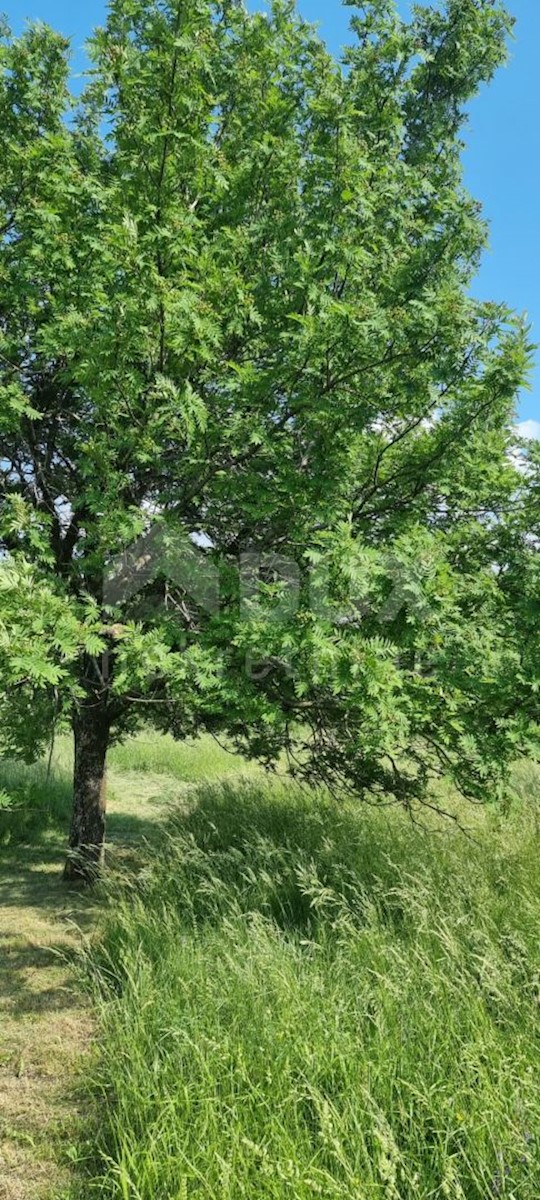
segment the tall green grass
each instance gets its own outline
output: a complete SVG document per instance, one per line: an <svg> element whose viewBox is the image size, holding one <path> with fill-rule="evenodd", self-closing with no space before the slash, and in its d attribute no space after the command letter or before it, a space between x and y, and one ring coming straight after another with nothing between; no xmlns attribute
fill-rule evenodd
<svg viewBox="0 0 540 1200"><path fill-rule="evenodd" d="M228 775L253 774L254 766L208 735L184 741L175 741L171 735L160 735L149 729L111 748L108 760L113 771L129 772L133 771L157 775L168 775L180 782L192 783L204 780L222 778Z"/></svg>
<svg viewBox="0 0 540 1200"><path fill-rule="evenodd" d="M41 762L29 767L19 763L5 761L0 763L0 848L23 843L36 843L52 831L67 830L72 801L72 784L70 775L60 767L49 773L46 763Z"/></svg>
<svg viewBox="0 0 540 1200"><path fill-rule="evenodd" d="M89 956L88 969L101 1024L100 1050L91 1078L100 1123L88 1194L116 1200L403 1200L488 1200L493 1196L538 1200L540 1187L540 882L535 821L525 800L509 818L478 817L474 843L453 830L424 832L394 813L337 805L325 796L256 783L203 787L190 814L174 821L130 885L112 893L103 937Z"/></svg>

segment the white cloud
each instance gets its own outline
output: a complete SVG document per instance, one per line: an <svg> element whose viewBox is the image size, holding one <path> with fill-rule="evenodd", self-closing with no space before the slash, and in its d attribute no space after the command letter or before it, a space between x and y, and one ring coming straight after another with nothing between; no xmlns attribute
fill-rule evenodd
<svg viewBox="0 0 540 1200"><path fill-rule="evenodd" d="M517 431L520 437L530 440L540 440L540 421L530 419L517 425Z"/></svg>

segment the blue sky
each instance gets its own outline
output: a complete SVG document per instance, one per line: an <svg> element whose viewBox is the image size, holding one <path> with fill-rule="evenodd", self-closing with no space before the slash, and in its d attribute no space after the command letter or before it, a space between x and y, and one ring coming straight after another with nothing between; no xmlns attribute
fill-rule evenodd
<svg viewBox="0 0 540 1200"><path fill-rule="evenodd" d="M538 66L538 51L540 47L540 0L508 0L508 5L517 20L510 64L472 105L465 162L468 186L483 207L491 226L491 245L474 288L475 293L484 298L506 301L518 310L527 312L533 325L533 339L540 342L540 72ZM105 0L12 0L0 0L12 27L18 31L26 18L45 20L73 39L76 67L82 70L84 41L91 28L103 20ZM306 18L319 22L321 31L334 51L346 41L350 9L343 9L339 0L299 0L299 7ZM540 371L537 367L532 392L523 394L520 419L527 424L527 432L540 436ZM401 8L407 10L406 0L400 0ZM263 7L264 0L256 0L258 6Z"/></svg>

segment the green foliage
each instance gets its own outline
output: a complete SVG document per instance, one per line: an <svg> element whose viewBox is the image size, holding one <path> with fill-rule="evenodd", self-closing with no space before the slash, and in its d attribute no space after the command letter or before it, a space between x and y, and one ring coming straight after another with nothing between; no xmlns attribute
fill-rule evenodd
<svg viewBox="0 0 540 1200"><path fill-rule="evenodd" d="M53 574L39 570L25 558L14 556L0 563L0 677L3 685L0 693L1 743L4 753L18 755L29 761L36 760L51 732L51 721L60 718L61 696L64 689L70 694L78 695L73 673L83 653L93 653L105 644L99 633L101 626L96 604L89 597L75 603L59 592Z"/></svg>
<svg viewBox="0 0 540 1200"><path fill-rule="evenodd" d="M335 805L328 796L262 785L203 787L190 815L176 819L125 891L114 891L102 941L89 952L88 969L103 1035L91 1082L100 1118L87 1194L134 1200L154 1200L154 1196L277 1198L322 1196L353 1200L485 1200L490 1194L534 1200L539 1186L538 914L540 899L532 808L538 801L538 774L528 770L525 800L497 825L483 812L475 823L475 842L418 829L396 812L387 817L368 808Z"/></svg>
<svg viewBox="0 0 540 1200"><path fill-rule="evenodd" d="M44 25L31 26L19 39L4 33L0 53L0 116L5 134L5 161L0 189L0 548L10 559L0 565L1 736L9 751L39 748L51 719L68 718L74 703L105 708L115 736L150 718L179 738L202 727L227 729L249 753L273 762L286 749L297 771L360 795L393 794L408 804L428 797L430 780L443 770L474 800L500 793L515 752L527 747L538 716L534 665L518 625L522 607L512 582L524 571L534 592L527 485L513 464L515 401L530 361L527 326L503 305L473 301L468 293L487 235L478 207L463 188L460 158L466 103L504 60L511 22L499 0L448 0L446 7L417 6L406 23L391 3L373 0L355 11L345 64L337 63L288 0L275 0L268 19L233 2L112 0L106 24L91 40L93 71L81 103L69 99L67 45ZM155 522L166 537L203 533L201 556L221 572L221 609L211 614L163 571L139 598L106 605L107 567ZM280 619L280 569L267 564L255 612L238 602L244 551L293 560L299 573L299 605Z"/></svg>

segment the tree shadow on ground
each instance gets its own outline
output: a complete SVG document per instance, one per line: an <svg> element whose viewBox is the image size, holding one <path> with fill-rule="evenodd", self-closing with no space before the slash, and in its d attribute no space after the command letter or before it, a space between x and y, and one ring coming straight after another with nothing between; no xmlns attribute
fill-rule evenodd
<svg viewBox="0 0 540 1200"><path fill-rule="evenodd" d="M63 872L69 822L65 815L57 812L54 824L27 830L28 840L14 841L0 847L0 1010L16 1020L30 1014L58 1013L71 1008L76 1002L70 968L82 938L93 929L103 899L100 889L82 888L64 883ZM128 872L136 867L140 850L154 841L162 814L165 821L171 798L155 799L148 816L130 811L131 796L121 800L121 810L115 797L109 820L107 854L111 874ZM52 787L58 788L57 778Z"/></svg>
<svg viewBox="0 0 540 1200"><path fill-rule="evenodd" d="M62 845L59 841L38 847L14 847L0 855L0 1009L4 1015L17 1020L27 1015L62 1011L73 1007L75 1001L70 982L70 963L76 943L94 921L96 899L90 895L74 894L63 885L60 872Z"/></svg>
<svg viewBox="0 0 540 1200"><path fill-rule="evenodd" d="M0 910L16 907L57 911L60 916L68 917L71 912L83 912L86 907L81 894L65 885L62 878L62 865L65 852L65 844L59 840L46 846L18 846L0 855Z"/></svg>
<svg viewBox="0 0 540 1200"><path fill-rule="evenodd" d="M72 1009L77 1000L75 989L68 982L67 972L76 952L62 940L42 946L30 943L25 949L19 949L10 944L6 934L0 937L0 1010L18 1019L28 1015L55 1012Z"/></svg>
<svg viewBox="0 0 540 1200"><path fill-rule="evenodd" d="M112 811L108 819L107 834L107 845L109 850L125 847L132 847L148 842L153 843L159 836L160 827L167 822L170 812L170 801L163 805L162 820L156 815L145 817L128 812Z"/></svg>

